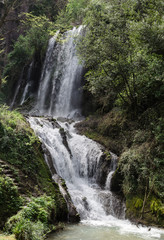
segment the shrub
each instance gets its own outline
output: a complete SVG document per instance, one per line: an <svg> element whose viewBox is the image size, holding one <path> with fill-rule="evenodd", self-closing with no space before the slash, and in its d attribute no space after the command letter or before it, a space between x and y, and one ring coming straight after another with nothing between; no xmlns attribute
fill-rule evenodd
<svg viewBox="0 0 164 240"><path fill-rule="evenodd" d="M9 217L16 213L19 209L22 203L22 200L20 196L19 197L18 189L14 184L11 178L7 177L0 176L0 224L2 224L2 226L7 219Z"/></svg>
<svg viewBox="0 0 164 240"><path fill-rule="evenodd" d="M0 106L0 159L4 160L23 171L31 180L35 181L35 185L39 185L40 189L45 189L46 192L54 192L54 187L49 179L51 178L50 173L46 164L42 153L41 144L39 140L35 135L33 131L30 127L29 124L23 116L17 111L9 111L8 107L4 106Z"/></svg>
<svg viewBox="0 0 164 240"><path fill-rule="evenodd" d="M55 227L51 224L55 221L56 215L56 208L54 199L51 197L46 196L42 196L37 198L32 198L31 202L28 203L27 206L23 207L21 211L16 215L10 218L6 225L6 230L11 233L11 232L15 234L17 239L24 240L40 240L44 239L45 235Z"/></svg>

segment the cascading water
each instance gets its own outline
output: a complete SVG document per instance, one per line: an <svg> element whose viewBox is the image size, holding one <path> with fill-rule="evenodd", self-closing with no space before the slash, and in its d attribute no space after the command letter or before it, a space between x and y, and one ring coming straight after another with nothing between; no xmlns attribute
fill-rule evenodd
<svg viewBox="0 0 164 240"><path fill-rule="evenodd" d="M54 236L49 239L83 240L97 239L98 240L119 240L123 239L128 240L134 239L135 240L147 239L150 240L161 239L163 231L156 229L151 229L151 232L145 227L132 225L129 221L124 219L124 204L110 192L110 183L111 173L113 173L116 166L117 157L112 154L111 169L107 177L105 189L100 188L96 181L97 175L99 171L99 165L103 153L100 145L89 139L84 136L78 135L74 127L74 123L55 121L49 118L29 117L29 121L36 134L44 144L50 154L55 168L58 175L65 179L66 184L70 195L75 206L80 215L82 225L78 226L74 226L64 234ZM56 173L51 177L56 178Z"/></svg>
<svg viewBox="0 0 164 240"><path fill-rule="evenodd" d="M124 209L120 201L113 197L111 192L107 190L102 190L96 182L96 178L99 170L98 168L100 160L103 154L101 147L96 143L89 139L84 136L81 136L76 133L73 122L72 124L58 122L58 127L54 127L52 123L45 119L31 117L29 121L32 127L43 142L50 153L53 160L54 166L58 175L65 179L69 192L72 198L73 202L77 209L80 214L81 219L86 220L101 220L106 218L107 213L113 214L115 216L117 215L122 218L124 217ZM68 145L63 145L62 133L66 134L67 140ZM114 204L119 211L114 211L114 208L110 209ZM119 208L115 205L119 203ZM106 199L110 201L103 201ZM105 202L105 206L103 203Z"/></svg>
<svg viewBox="0 0 164 240"><path fill-rule="evenodd" d="M60 117L57 121L52 118L29 117L29 121L36 134L44 144L45 147L50 154L55 171L53 178L55 178L56 173L64 179L73 202L79 212L82 223L97 226L103 225L121 230L119 231L134 232L141 232L141 228L139 229L131 224L128 220L123 220L125 215L125 210L124 203L111 193L110 188L110 183L112 175L116 168L117 160L117 156L111 153L111 162L106 179L106 183L103 190L97 183L97 178L100 173L100 162L102 161L103 151L100 145L89 139L76 133L75 127L75 123L63 118L68 117L70 118L81 114L80 106L81 100L81 92L78 91L81 86L81 80L83 69L78 63L76 55L74 40L74 36L82 32L82 27L67 32L62 39L63 43L57 41L58 32L54 37L50 39L39 88L37 103L33 111L38 110L39 114L49 115L53 117ZM149 233L147 229L142 228L142 233ZM73 239L80 239L78 238L70 238Z"/></svg>
<svg viewBox="0 0 164 240"><path fill-rule="evenodd" d="M73 122L71 125L67 122L59 122L56 128L49 120L38 118L30 118L29 120L32 127L40 138L51 155L57 174L65 180L73 201L80 215L81 219L86 220L90 219L95 220L101 220L105 217L107 213L124 218L124 208L120 200L116 201L111 192L107 188L103 190L97 185L97 177L99 173L99 163L103 154L102 147L96 143L83 136L76 134ZM81 112L80 106L81 98L81 91L80 91L83 68L78 62L76 54L75 45L74 41L76 36L82 33L84 27L80 26L78 29L74 28L63 35L62 40L57 40L59 32L52 38L50 40L43 68L38 94L36 107L42 115L43 114L61 117L75 117L80 116ZM117 157L113 154L111 154L111 168L109 168L109 172L115 170ZM115 211L113 207L114 203L121 206L118 211ZM63 143L62 133L65 133L65 146ZM110 199L104 206L103 203L105 199Z"/></svg>
<svg viewBox="0 0 164 240"><path fill-rule="evenodd" d="M77 115L81 114L81 99L82 95L81 86L81 81L83 73L83 69L82 65L78 64L78 60L76 54L75 46L74 41L76 36L80 34L83 30L82 26L78 28L79 29L74 28L70 31L66 32L60 40L58 40L59 30L54 37L50 39L48 48L43 69L39 88L37 102L35 109L40 114L67 117L72 117L77 114Z"/></svg>

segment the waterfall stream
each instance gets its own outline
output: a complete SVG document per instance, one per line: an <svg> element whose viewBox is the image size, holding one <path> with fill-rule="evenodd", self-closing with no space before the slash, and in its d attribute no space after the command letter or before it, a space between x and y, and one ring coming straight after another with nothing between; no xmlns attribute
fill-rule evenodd
<svg viewBox="0 0 164 240"><path fill-rule="evenodd" d="M29 117L28 120L31 126L34 130L36 134L44 144L51 156L53 164L57 174L65 180L71 198L77 210L80 215L81 223L83 223L83 233L86 225L90 225L89 230L94 226L96 230L92 230L96 233L100 226L105 226L112 231L119 231L119 237L122 233L131 234L141 234L152 239L160 238L161 234L160 230L156 229L150 231L146 228L142 227L138 228L125 219L125 207L123 202L110 191L110 184L112 176L116 168L117 162L117 156L111 153L111 159L110 166L107 173L105 185L102 187L98 182L98 176L100 175L101 163L104 154L102 146L84 136L79 135L76 131L75 126L76 121L81 118L81 105L82 93L81 89L82 85L83 67L79 64L77 59L74 40L78 34L82 34L83 28L79 27L65 33L60 41L58 39L59 32L52 38L50 39L38 90L37 101L35 106L31 113L37 112L40 115L44 115L44 117ZM68 237L60 236L57 239L69 239L69 240L78 239L123 239L118 237L112 238L96 238L96 235L88 236L88 238L79 234L77 237L71 237L68 233ZM22 100L27 93L28 84ZM77 227L72 227L73 231L77 231ZM126 239L133 239L127 237ZM135 239L142 239L136 237ZM46 117L47 115L52 117Z"/></svg>
<svg viewBox="0 0 164 240"><path fill-rule="evenodd" d="M75 115L81 115L81 97L82 99L81 82L83 73L83 69L82 65L78 64L78 60L76 54L75 45L74 41L77 36L82 33L83 29L81 25L77 30L74 26L73 30L67 32L58 40L59 31L49 40L49 44L42 72L38 94L37 103L35 107L35 111L37 110L40 115L49 115L67 117L71 118Z"/></svg>
<svg viewBox="0 0 164 240"><path fill-rule="evenodd" d="M66 182L67 187L70 194L73 202L77 209L80 215L81 220L87 221L93 220L100 221L104 219L110 217L108 215L118 216L120 218L124 218L124 204L112 194L109 190L105 189L101 189L96 180L99 172L99 163L102 156L103 152L100 145L84 136L77 134L74 127L74 123L70 124L67 122L57 122L57 127L52 124L49 120L42 118L30 117L29 120L31 126L44 144L50 153L53 160L53 163L58 175L62 177ZM63 140L62 133L66 133L67 144L63 145ZM115 161L116 157L115 159L112 155L112 160ZM106 181L109 181L108 177ZM110 170L113 172L113 169Z"/></svg>
<svg viewBox="0 0 164 240"><path fill-rule="evenodd" d="M74 204L81 218L81 224L77 225L68 226L64 232L50 236L49 240L80 240L90 240L94 239L101 240L132 240L130 239L137 240L146 239L148 240L163 239L163 231L158 229L152 228L151 230L146 227L134 225L127 220L124 219L125 213L124 203L117 198L110 190L110 184L111 176L116 166L117 157L113 154L111 154L111 168L108 173L105 186L103 189L97 184L96 179L99 169L99 165L103 153L102 148L100 145L84 136L77 134L74 125L76 123L69 123L69 121L62 122L58 121L53 121L52 119L35 117L29 117L29 121L36 134L44 144L48 151L51 155L53 163L58 175L65 179L68 190ZM63 145L63 132L67 140Z"/></svg>

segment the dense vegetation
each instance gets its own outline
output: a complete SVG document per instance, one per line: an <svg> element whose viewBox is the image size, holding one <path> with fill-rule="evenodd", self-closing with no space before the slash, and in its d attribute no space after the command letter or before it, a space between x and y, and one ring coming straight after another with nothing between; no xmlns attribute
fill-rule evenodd
<svg viewBox="0 0 164 240"><path fill-rule="evenodd" d="M110 3L93 4L89 7L85 21L87 30L85 37L82 37L79 47L79 52L81 59L85 62L85 66L89 69L87 75L88 88L100 103L104 111L108 110L115 104L118 106L124 107L130 111L135 115L144 111L149 107L158 103L162 100L164 92L163 85L163 63L164 52L163 39L164 35L163 9L164 7L162 1L137 1L110 1Z"/></svg>
<svg viewBox="0 0 164 240"><path fill-rule="evenodd" d="M68 212L66 203L61 194L58 185L52 182L49 170L45 162L43 153L39 139L36 136L23 116L16 111L9 111L5 105L0 108L0 166L1 164L0 173L0 228L4 227L5 223L8 218L12 217L9 221L6 230L16 235L17 239L42 239L50 230L55 229L55 224L57 227L59 221L66 221ZM23 209L16 216L12 216L20 210Z"/></svg>
<svg viewBox="0 0 164 240"><path fill-rule="evenodd" d="M16 214L22 204L22 200L20 196L19 195L17 186L15 186L11 178L3 176L0 176L0 213L0 224L5 223L6 219L12 215Z"/></svg>
<svg viewBox="0 0 164 240"><path fill-rule="evenodd" d="M164 92L163 78L164 60L164 20L163 12L164 8L163 1L156 0L132 1L131 0L123 1L112 0L109 2L105 1L91 2L87 9L83 23L87 26L85 36L82 36L78 45L78 52L81 60L87 68L85 89L92 94L92 105L94 110L98 110L94 117L91 117L79 126L85 134L101 143L120 155L118 169L115 175L115 183L113 179L113 189L122 192L126 198L127 206L127 216L132 218L135 216L140 220L145 219L150 223L156 222L157 224L162 225L164 220L163 190L164 182L162 177L164 173L164 159L163 144L164 136L163 132L164 126L164 106L163 102ZM118 186L118 179L120 178L119 187Z"/></svg>
<svg viewBox="0 0 164 240"><path fill-rule="evenodd" d="M119 155L119 161L118 168L113 177L112 190L125 196L127 208L127 216L133 219L162 226L164 222L164 182L163 178L164 172L164 153L163 149L164 139L164 105L163 101L164 93L164 5L162 0L112 0L108 1L104 0L97 1L75 0L50 1L46 0L36 0L28 6L29 13L24 14L17 20L19 28L18 35L10 45L10 51L6 50L4 43L7 43L5 32L5 21L9 16L10 8L21 8L20 1L8 1L15 5L8 4L5 11L0 17L0 34L4 37L0 41L1 66L0 77L3 91L0 95L0 101L4 101L4 94L9 96L25 68L25 71L33 60L38 67L37 72L42 66L49 37L59 29L63 32L75 25L85 24L85 36L81 36L77 49L80 61L85 65L86 69L84 92L85 114L90 116L82 123L78 125L79 130ZM50 184L50 189L54 188L49 180L49 175L42 161L40 144L21 115L16 112L10 112L3 106L0 110L0 158L20 169L32 179L37 177L37 184L41 193L45 185ZM16 225L10 227L17 235L22 234L21 227L32 229L32 222L27 223L25 217L20 224L19 216L25 213L23 208L14 219ZM36 227L41 226L45 233L45 223L36 218ZM39 176L37 172L39 167L41 167Z"/></svg>
<svg viewBox="0 0 164 240"><path fill-rule="evenodd" d="M53 223L56 223L57 210L57 206L56 206L53 198L52 197L42 196L43 197L33 198L31 202L27 204L27 206L22 209L22 210L18 212L18 214L10 218L9 220L6 224L5 229L10 233L14 233L17 239L34 240L42 240L44 239L46 234L51 231L56 229L56 228Z"/></svg>

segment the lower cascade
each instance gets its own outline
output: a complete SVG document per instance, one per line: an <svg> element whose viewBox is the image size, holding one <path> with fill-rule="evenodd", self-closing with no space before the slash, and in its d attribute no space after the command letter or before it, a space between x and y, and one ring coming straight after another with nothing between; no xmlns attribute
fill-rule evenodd
<svg viewBox="0 0 164 240"><path fill-rule="evenodd" d="M31 126L44 144L51 156L54 167L56 170L57 174L65 180L67 186L73 202L76 207L82 221L98 220L100 221L111 217L111 215L115 217L124 218L125 214L125 208L123 203L113 195L109 188L110 177L117 160L116 155L111 154L111 170L109 167L107 181L103 190L97 183L100 172L101 158L102 160L103 154L102 147L93 141L83 136L77 134L74 127L74 123L69 124L68 122L56 122L54 123L44 118L29 117L29 121ZM113 160L115 164L112 164Z"/></svg>
<svg viewBox="0 0 164 240"><path fill-rule="evenodd" d="M45 61L43 68L35 106L31 111L31 115L43 115L43 117L28 117L28 121L43 144L45 149L45 159L50 168L52 174L53 179L60 177L64 179L73 203L79 214L82 223L88 225L114 227L122 232L148 234L145 236L152 237L155 239L160 237L160 230L155 229L150 231L145 227L138 228L125 219L125 205L123 201L113 194L110 190L110 184L112 175L116 169L117 163L117 156L110 152L110 160L106 159L104 154L103 147L97 143L77 133L75 127L76 120L81 119L81 105L82 93L81 88L82 84L83 68L79 63L76 55L74 39L76 35L82 34L83 28L80 27L64 34L64 38L63 45L57 43L58 31L52 39L50 39ZM21 99L23 105L31 85L30 77ZM102 169L102 163L106 162L106 166L105 175ZM51 165L48 161L49 156L51 159ZM110 238L113 239L122 239L120 238Z"/></svg>
<svg viewBox="0 0 164 240"><path fill-rule="evenodd" d="M116 240L126 239L124 240L132 239L136 240L147 239L152 240L161 239L163 232L162 230L154 228L149 228L142 226L138 226L134 225L127 220L125 220L125 204L110 191L110 185L111 177L116 167L117 161L117 157L111 152L111 160L104 186L102 187L98 184L101 173L101 161L104 161L102 146L84 136L79 135L74 127L75 123L69 120L63 119L60 121L45 117L29 117L28 120L31 126L34 130L36 134L40 139L46 149L45 154L45 158L49 167L55 169L52 173L52 177L56 182L56 179L61 177L64 179L73 203L79 213L82 225L80 225L69 227L63 232L49 238L49 240L61 239L70 240L77 239L88 240L93 239L102 240L107 240L112 239ZM51 157L52 165L48 162L49 156Z"/></svg>

